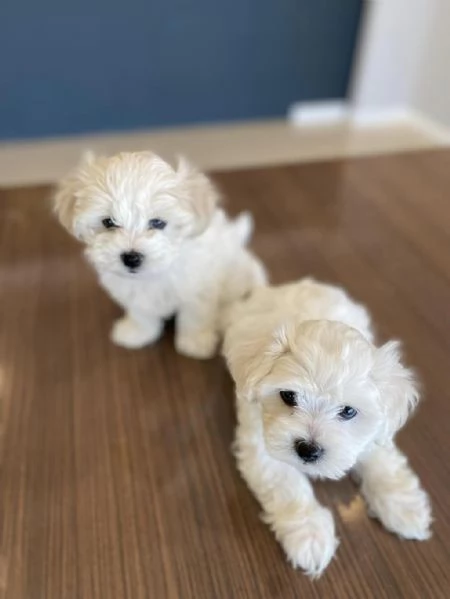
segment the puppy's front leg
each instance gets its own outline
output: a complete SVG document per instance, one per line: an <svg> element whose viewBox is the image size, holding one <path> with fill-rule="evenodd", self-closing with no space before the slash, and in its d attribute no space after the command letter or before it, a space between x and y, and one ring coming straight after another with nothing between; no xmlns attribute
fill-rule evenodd
<svg viewBox="0 0 450 599"><path fill-rule="evenodd" d="M122 347L133 349L141 348L154 342L159 339L163 330L163 319L146 315L132 314L128 312L114 323L111 333L111 338L113 342Z"/></svg>
<svg viewBox="0 0 450 599"><path fill-rule="evenodd" d="M335 534L333 517L330 511L319 504L315 498L311 485L307 477L297 471L292 467L270 457L259 442L251 439L249 430L247 435L238 432L235 449L239 468L241 473L263 508L263 519L271 528L284 550L290 563L295 567L301 568L305 573L314 578L320 576L333 557L338 544Z"/></svg>
<svg viewBox="0 0 450 599"><path fill-rule="evenodd" d="M215 353L219 338L217 327L217 315L218 303L214 296L206 297L198 297L182 305L176 319L175 345L178 352L189 357L201 359L207 359L213 357Z"/></svg>
<svg viewBox="0 0 450 599"><path fill-rule="evenodd" d="M380 520L386 529L407 539L425 540L431 536L430 528L431 522L431 508L428 496L421 486L418 477L409 466L406 458L394 444L388 446L377 445L357 464L356 471L357 477L361 478L361 491L368 505L370 514Z"/></svg>

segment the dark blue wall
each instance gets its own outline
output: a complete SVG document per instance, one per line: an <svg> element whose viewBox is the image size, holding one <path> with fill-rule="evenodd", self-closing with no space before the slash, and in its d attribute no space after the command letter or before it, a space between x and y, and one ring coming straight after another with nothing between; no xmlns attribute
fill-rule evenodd
<svg viewBox="0 0 450 599"><path fill-rule="evenodd" d="M108 130L284 115L289 104L294 101L345 96L362 0L149 0L138 7L132 3L102 0L92 3L78 0L71 14L62 15L67 3L48 0L24 0L14 3L15 15L3 8L0 19L0 138L15 138L64 134L95 130Z"/></svg>

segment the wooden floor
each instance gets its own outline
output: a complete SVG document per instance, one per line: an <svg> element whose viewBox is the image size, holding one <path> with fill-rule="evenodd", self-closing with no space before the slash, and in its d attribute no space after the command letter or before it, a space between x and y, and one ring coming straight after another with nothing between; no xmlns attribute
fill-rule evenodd
<svg viewBox="0 0 450 599"><path fill-rule="evenodd" d="M115 348L108 340L108 330L119 311L99 288L77 245L53 221L46 202L47 187L0 191L0 330L1 470L0 493L1 540L0 589L6 599L172 599L408 598L435 599L450 597L450 152L444 151L219 174L215 177L228 199L230 212L249 207L256 217L255 249L270 268L275 283L310 275L341 284L372 309L382 337L403 338L408 359L422 374L426 398L418 414L398 439L432 497L435 519L433 540L423 543L400 541L369 520L358 492L350 480L317 484L318 496L335 512L340 543L337 557L320 580L314 583L290 568L268 528L259 520L259 508L238 475L230 451L234 422L232 385L220 358L202 364L176 355L170 329L158 346L135 352Z"/></svg>

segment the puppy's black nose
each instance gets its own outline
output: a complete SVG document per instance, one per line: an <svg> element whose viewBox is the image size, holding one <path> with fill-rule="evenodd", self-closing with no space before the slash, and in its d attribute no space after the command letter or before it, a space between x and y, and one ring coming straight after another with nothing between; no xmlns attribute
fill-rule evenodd
<svg viewBox="0 0 450 599"><path fill-rule="evenodd" d="M312 463L316 461L323 455L324 451L322 447L317 444L313 442L308 442L302 439L296 441L294 446L297 454L305 463Z"/></svg>
<svg viewBox="0 0 450 599"><path fill-rule="evenodd" d="M121 259L123 263L127 268L131 269L135 269L139 267L142 263L143 259L143 255L141 253L134 251L125 252L121 254Z"/></svg>

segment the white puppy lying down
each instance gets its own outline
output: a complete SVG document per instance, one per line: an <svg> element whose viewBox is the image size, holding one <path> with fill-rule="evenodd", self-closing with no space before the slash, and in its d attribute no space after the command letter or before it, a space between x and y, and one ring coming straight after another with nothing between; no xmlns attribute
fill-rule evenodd
<svg viewBox="0 0 450 599"><path fill-rule="evenodd" d="M309 477L338 479L351 469L361 482L361 491L372 515L377 517L387 529L405 538L423 540L430 536L431 513L428 497L393 439L418 401L418 392L412 372L401 365L398 342L390 342L378 348L374 346L369 316L365 309L351 300L341 289L306 279L297 283L255 290L251 297L233 307L229 313L223 351L236 386L238 421L235 450L240 472L264 509L264 519L270 525L292 564L312 576L320 575L334 555L337 545L332 514L315 500Z"/></svg>
<svg viewBox="0 0 450 599"><path fill-rule="evenodd" d="M249 214L243 214L234 221L230 221L223 210L218 207L219 196L209 179L181 159L176 169L151 152L120 153L110 158L88 155L67 179L61 182L55 197L55 210L65 228L86 245L86 256L97 270L101 284L115 301L125 309L125 316L115 323L111 337L117 344L130 348L138 348L156 341L162 333L164 319L177 314L175 343L179 352L192 357L207 358L213 355L217 346L221 310L230 302L244 296L254 287L266 281L262 265L245 247L251 234L252 224Z"/></svg>

